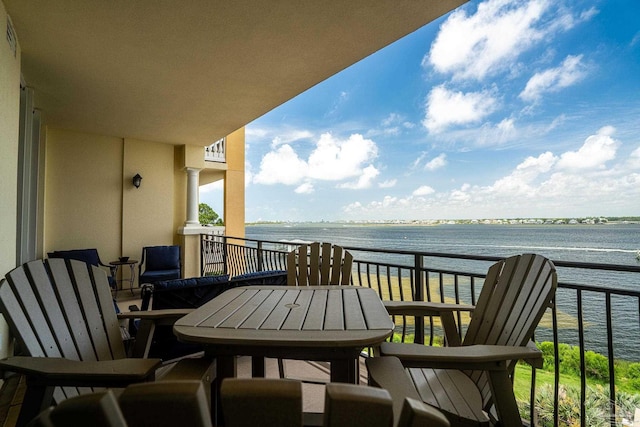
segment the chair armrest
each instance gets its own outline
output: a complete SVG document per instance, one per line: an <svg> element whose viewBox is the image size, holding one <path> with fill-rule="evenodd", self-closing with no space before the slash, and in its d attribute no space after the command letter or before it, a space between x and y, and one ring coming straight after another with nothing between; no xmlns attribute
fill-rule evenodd
<svg viewBox="0 0 640 427"><path fill-rule="evenodd" d="M99 387L121 387L132 383L153 380L155 376L155 371L163 362L159 359L123 359L103 361L79 361L60 358L15 356L0 361L0 370L19 373L25 375L39 384L46 386L76 386Z"/></svg>
<svg viewBox="0 0 640 427"><path fill-rule="evenodd" d="M458 332L454 318L453 313L463 311L473 311L475 306L470 305L417 301L382 301L389 315L418 316L416 317L436 316L440 317L442 325L448 346L461 346L461 338Z"/></svg>
<svg viewBox="0 0 640 427"><path fill-rule="evenodd" d="M384 301L382 302L390 315L424 316L438 316L445 312L471 311L475 310L475 306L471 305L416 301Z"/></svg>
<svg viewBox="0 0 640 427"><path fill-rule="evenodd" d="M132 358L147 358L151 347L156 328L158 326L173 325L179 319L185 315L193 311L195 309L164 309L162 310L155 310L123 312L118 314L118 319L135 319L139 320L138 330L136 334L135 343L131 351Z"/></svg>
<svg viewBox="0 0 640 427"><path fill-rule="evenodd" d="M533 364L542 362L542 354L538 349L527 346L512 346L478 345L455 347L436 347L413 344L385 343L380 346L381 355L398 357L405 367L422 367L465 370L501 370L506 369L508 360L526 360Z"/></svg>
<svg viewBox="0 0 640 427"><path fill-rule="evenodd" d="M149 320L154 322L157 324L171 324L180 318L192 312L195 309L189 308L183 309L166 309L158 310L136 311L124 312L118 313L118 319L134 319Z"/></svg>

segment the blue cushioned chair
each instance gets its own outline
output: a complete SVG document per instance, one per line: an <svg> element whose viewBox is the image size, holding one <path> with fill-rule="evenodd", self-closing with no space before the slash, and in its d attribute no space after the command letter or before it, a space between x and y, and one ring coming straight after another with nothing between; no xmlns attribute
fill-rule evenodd
<svg viewBox="0 0 640 427"><path fill-rule="evenodd" d="M152 310L166 309L197 308L229 289L241 286L260 285L264 284L275 285L287 285L287 272L282 270L249 273L232 277L225 274L221 275L189 278L174 280L159 281L152 285L148 284L143 285L141 295L141 310L148 310L151 305ZM149 357L157 357L167 360L180 357L202 351L202 347L198 345L177 342L172 325L157 325L149 353Z"/></svg>
<svg viewBox="0 0 640 427"><path fill-rule="evenodd" d="M93 248L88 249L78 249L58 251L48 252L48 258L54 258L73 259L85 262L85 263L99 267L107 267L109 270L108 279L111 289L117 290L115 275L117 267L105 264L100 260L97 249Z"/></svg>
<svg viewBox="0 0 640 427"><path fill-rule="evenodd" d="M181 265L180 261L181 257L180 246L174 245L172 246L149 246L143 248L142 253L141 261L139 265L139 285L149 283L153 284L161 281L181 278Z"/></svg>

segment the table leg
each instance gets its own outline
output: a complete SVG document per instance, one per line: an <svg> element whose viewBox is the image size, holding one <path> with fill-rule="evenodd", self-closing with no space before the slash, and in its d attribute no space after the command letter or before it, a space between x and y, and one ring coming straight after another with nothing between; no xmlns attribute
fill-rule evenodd
<svg viewBox="0 0 640 427"><path fill-rule="evenodd" d="M264 378L265 376L265 359L264 357L256 356L252 356L252 377L257 378Z"/></svg>
<svg viewBox="0 0 640 427"><path fill-rule="evenodd" d="M135 277L135 264L130 264L130 281L129 279L130 285L130 291L133 296L133 288Z"/></svg>
<svg viewBox="0 0 640 427"><path fill-rule="evenodd" d="M330 364L330 378L331 382L337 382L357 384L359 371L358 362L358 358L354 359L348 359L332 360Z"/></svg>
<svg viewBox="0 0 640 427"><path fill-rule="evenodd" d="M217 356L216 365L216 378L211 385L211 408L212 422L214 426L223 426L224 422L222 410L220 388L221 390L222 381L226 378L232 378L237 376L237 365L235 356Z"/></svg>

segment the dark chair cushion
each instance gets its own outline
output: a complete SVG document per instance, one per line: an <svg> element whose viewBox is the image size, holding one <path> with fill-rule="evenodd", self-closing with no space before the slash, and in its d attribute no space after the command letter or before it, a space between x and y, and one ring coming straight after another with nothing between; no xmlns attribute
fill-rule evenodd
<svg viewBox="0 0 640 427"><path fill-rule="evenodd" d="M217 296L231 287L228 275L219 275L185 279L161 281L154 284L152 308L157 309L190 308L196 308L207 302ZM143 297L143 306L145 301Z"/></svg>
<svg viewBox="0 0 640 427"><path fill-rule="evenodd" d="M160 281L163 281L175 279L179 279L181 275L180 269L171 269L173 270L146 271L140 276L139 281L140 285L147 283L156 283Z"/></svg>
<svg viewBox="0 0 640 427"><path fill-rule="evenodd" d="M168 280L159 282L155 284L154 288L156 291L165 290L177 289L200 286L207 286L221 282L225 282L229 280L229 275L217 275L215 276L210 276L189 278L174 280Z"/></svg>
<svg viewBox="0 0 640 427"><path fill-rule="evenodd" d="M269 271L264 271L242 274L233 277L229 280L237 286L266 285L287 285L287 272L284 270L271 270Z"/></svg>
<svg viewBox="0 0 640 427"><path fill-rule="evenodd" d="M209 276L183 279L161 281L151 285L143 287L142 294L142 309L147 310L152 296L151 305L153 309L197 308L229 289L241 286L270 284L275 285L286 285L286 271L265 271L240 275L230 279L228 275ZM202 350L200 347L177 342L171 326L157 326L149 357L159 357L165 360L184 356Z"/></svg>
<svg viewBox="0 0 640 427"><path fill-rule="evenodd" d="M146 248L145 259L145 271L166 270L171 270L180 269L180 251L178 246L158 246L156 247L150 247Z"/></svg>
<svg viewBox="0 0 640 427"><path fill-rule="evenodd" d="M48 255L49 258L55 258L72 259L82 261L91 265L98 266L100 263L98 254L97 249L81 249L79 250L70 250L49 252Z"/></svg>

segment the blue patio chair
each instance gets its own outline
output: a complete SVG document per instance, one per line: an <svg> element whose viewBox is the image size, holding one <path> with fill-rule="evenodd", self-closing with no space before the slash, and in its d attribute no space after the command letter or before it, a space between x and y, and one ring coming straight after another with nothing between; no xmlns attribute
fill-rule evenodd
<svg viewBox="0 0 640 427"><path fill-rule="evenodd" d="M155 284L156 282L181 278L181 255L180 246L176 245L170 246L149 246L143 248L141 260L139 266L139 284L141 285L146 283Z"/></svg>
<svg viewBox="0 0 640 427"><path fill-rule="evenodd" d="M87 249L79 249L56 251L48 252L48 257L52 258L75 259L97 267L107 267L109 272L108 277L109 286L113 290L117 290L117 286L115 274L116 274L116 267L111 265L104 264L100 259L97 249L93 248Z"/></svg>

